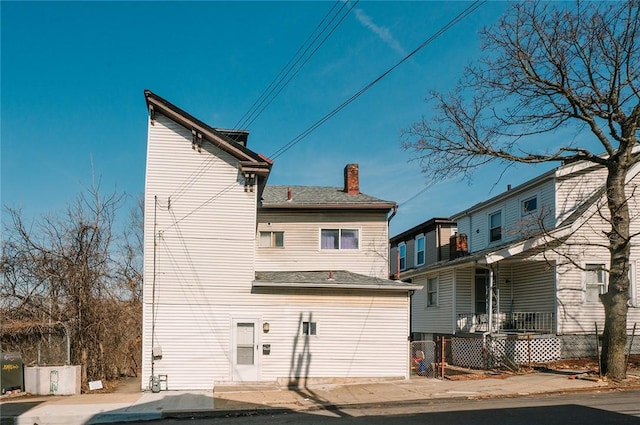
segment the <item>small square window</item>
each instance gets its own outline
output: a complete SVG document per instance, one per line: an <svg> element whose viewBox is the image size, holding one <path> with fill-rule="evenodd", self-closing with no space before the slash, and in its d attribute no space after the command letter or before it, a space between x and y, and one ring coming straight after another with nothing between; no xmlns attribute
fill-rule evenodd
<svg viewBox="0 0 640 425"><path fill-rule="evenodd" d="M260 235L259 247L284 247L284 232L280 231L274 231L276 232L268 231L262 232L261 230Z"/></svg>
<svg viewBox="0 0 640 425"><path fill-rule="evenodd" d="M529 198L522 201L521 206L522 204L522 215L526 215L536 211L537 209L537 196L536 196Z"/></svg>
<svg viewBox="0 0 640 425"><path fill-rule="evenodd" d="M305 335L316 335L317 331L317 329L316 322L303 322L302 325L302 334Z"/></svg>

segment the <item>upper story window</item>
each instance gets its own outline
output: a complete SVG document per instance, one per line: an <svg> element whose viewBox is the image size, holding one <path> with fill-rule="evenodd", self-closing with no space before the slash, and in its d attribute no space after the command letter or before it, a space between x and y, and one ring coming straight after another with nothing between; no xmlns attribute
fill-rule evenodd
<svg viewBox="0 0 640 425"><path fill-rule="evenodd" d="M489 241L492 242L498 241L502 239L502 212L498 211L489 215Z"/></svg>
<svg viewBox="0 0 640 425"><path fill-rule="evenodd" d="M261 231L260 234L259 247L284 247L284 232L280 231Z"/></svg>
<svg viewBox="0 0 640 425"><path fill-rule="evenodd" d="M535 212L537 209L537 196L533 196L522 201L521 204L521 213L523 216Z"/></svg>
<svg viewBox="0 0 640 425"><path fill-rule="evenodd" d="M349 249L359 249L359 229L321 229L321 249L338 249L342 250Z"/></svg>
<svg viewBox="0 0 640 425"><path fill-rule="evenodd" d="M424 265L425 261L425 239L424 235L421 235L416 237L415 242L415 262L416 266Z"/></svg>
<svg viewBox="0 0 640 425"><path fill-rule="evenodd" d="M406 263L406 246L403 242L402 244L398 245L397 250L398 248L399 266L399 270L405 270L407 266Z"/></svg>
<svg viewBox="0 0 640 425"><path fill-rule="evenodd" d="M599 295L605 293L606 289L606 279L605 264L586 264L584 272L585 286L586 295L585 299L587 303L599 303Z"/></svg>

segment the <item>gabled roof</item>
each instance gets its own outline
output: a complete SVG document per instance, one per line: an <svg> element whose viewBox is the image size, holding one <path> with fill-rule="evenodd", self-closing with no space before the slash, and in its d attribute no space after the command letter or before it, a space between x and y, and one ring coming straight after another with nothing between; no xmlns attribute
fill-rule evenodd
<svg viewBox="0 0 640 425"><path fill-rule="evenodd" d="M381 200L371 196L360 193L356 194L348 194L341 187L293 186L266 186L263 192L261 206L266 209L367 209L378 209L388 211L396 205L395 202Z"/></svg>
<svg viewBox="0 0 640 425"><path fill-rule="evenodd" d="M246 148L246 144L248 136L248 132L244 130L230 130L213 128L157 95L146 89L144 93L148 109L153 123L155 115L158 112L176 122L192 132L194 144L200 144L205 140L224 151L232 155L238 159L243 170L254 172L261 175L268 175L273 162L267 158Z"/></svg>
<svg viewBox="0 0 640 425"><path fill-rule="evenodd" d="M346 271L272 271L270 272L256 272L253 287L286 288L305 288L328 289L362 289L392 291L409 291L422 289L422 285L415 285L395 280L382 279Z"/></svg>

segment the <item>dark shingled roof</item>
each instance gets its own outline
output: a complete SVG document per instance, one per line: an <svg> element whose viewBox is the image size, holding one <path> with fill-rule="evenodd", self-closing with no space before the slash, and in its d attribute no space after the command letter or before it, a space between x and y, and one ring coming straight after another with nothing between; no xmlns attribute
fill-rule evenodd
<svg viewBox="0 0 640 425"><path fill-rule="evenodd" d="M343 188L337 187L299 186L266 186L262 195L262 208L325 208L329 207L344 208L390 209L395 206L395 202L382 200L365 194L349 194L344 192ZM289 189L291 194L291 199L288 200Z"/></svg>
<svg viewBox="0 0 640 425"><path fill-rule="evenodd" d="M399 281L378 278L350 272L346 271L265 271L255 273L254 287L258 286L267 287L320 288L357 289L410 290L422 289L422 287Z"/></svg>

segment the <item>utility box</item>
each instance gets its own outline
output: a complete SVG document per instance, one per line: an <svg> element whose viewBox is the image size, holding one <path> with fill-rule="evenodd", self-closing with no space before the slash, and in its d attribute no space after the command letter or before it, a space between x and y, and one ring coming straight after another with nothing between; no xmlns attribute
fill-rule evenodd
<svg viewBox="0 0 640 425"><path fill-rule="evenodd" d="M66 365L62 366L38 366L25 368L25 388L28 393L35 395L75 395L81 393L81 366L77 365Z"/></svg>
<svg viewBox="0 0 640 425"><path fill-rule="evenodd" d="M15 391L20 392L24 392L24 377L23 364L20 353L14 352L10 353L0 353L0 380L1 394L3 395L9 392Z"/></svg>

